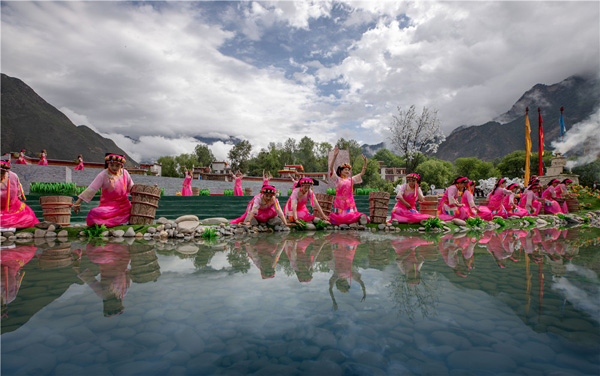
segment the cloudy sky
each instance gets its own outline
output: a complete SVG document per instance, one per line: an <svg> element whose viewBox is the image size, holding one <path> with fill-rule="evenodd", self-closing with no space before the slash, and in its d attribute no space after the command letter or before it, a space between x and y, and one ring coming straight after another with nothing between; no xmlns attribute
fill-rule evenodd
<svg viewBox="0 0 600 376"><path fill-rule="evenodd" d="M192 152L200 137L209 137L211 149L217 158L225 160L231 137L250 141L256 153L270 142L284 142L289 136L298 139L306 135L316 141L333 143L342 136L373 145L385 140L392 114L411 105L436 109L446 135L459 126L482 124L509 110L524 92L537 83L553 84L575 74L600 75L600 2L493 1L487 2L386 1L342 2L333 1L217 2L93 2L79 1L55 2L1 1L1 72L24 81L48 102L66 114L77 125L85 124L109 137L138 161L152 161L161 156Z"/></svg>

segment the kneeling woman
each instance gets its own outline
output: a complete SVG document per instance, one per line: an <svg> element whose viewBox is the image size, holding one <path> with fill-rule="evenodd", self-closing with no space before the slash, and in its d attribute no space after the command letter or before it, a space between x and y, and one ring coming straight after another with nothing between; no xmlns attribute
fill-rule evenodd
<svg viewBox="0 0 600 376"><path fill-rule="evenodd" d="M123 166L126 161L123 156L115 154L107 154L105 158L105 169L99 173L92 183L79 196L73 206L74 212L79 213L80 209L80 205L82 201L90 202L99 188L101 191L100 203L98 207L91 209L87 216L86 222L88 226L104 224L107 227L114 227L128 222L131 209L131 204L128 198L128 194L133 186L132 180L127 170L123 169Z"/></svg>
<svg viewBox="0 0 600 376"><path fill-rule="evenodd" d="M513 183L506 188L512 193L504 196L503 201L503 205L507 212L508 216L515 216L522 217L529 216L529 213L524 209L520 208L515 200L515 196L519 189L519 184Z"/></svg>
<svg viewBox="0 0 600 376"><path fill-rule="evenodd" d="M20 199L26 200L21 184L17 175L10 171L11 166L10 161L0 160L1 175L0 192L0 227L9 228L13 227L17 229L31 227L39 222L32 209Z"/></svg>
<svg viewBox="0 0 600 376"><path fill-rule="evenodd" d="M307 222L312 220L316 217L308 211L307 202L310 200L313 211L319 214L321 218L326 219L327 217L323 212L315 195L311 187L316 184L313 179L307 178L302 178L295 186L290 197L287 202L284 209L286 217L291 222L295 222L299 219Z"/></svg>
<svg viewBox="0 0 600 376"><path fill-rule="evenodd" d="M237 224L242 223L246 225L251 225L252 218L259 222L266 222L273 218L278 216L286 227L288 224L279 204L278 200L274 197L276 192L275 188L271 186L263 186L259 194L257 195L249 202L245 213L240 217L231 221L230 224Z"/></svg>
<svg viewBox="0 0 600 376"><path fill-rule="evenodd" d="M417 211L415 205L417 201L422 202L425 200L421 189L419 185L421 180L421 176L415 173L409 173L406 178L407 182L400 187L396 197L397 201L391 213L391 218L392 220L396 219L399 223L417 223L422 220L430 218L432 216L426 214L422 214Z"/></svg>
<svg viewBox="0 0 600 376"><path fill-rule="evenodd" d="M525 190L522 196L520 201L519 206L528 212L530 216L536 216L539 214L542 207L542 203L538 200L541 189L541 185L535 182Z"/></svg>
<svg viewBox="0 0 600 376"><path fill-rule="evenodd" d="M492 220L492 216L490 211L487 207L483 206L478 206L475 204L474 195L473 197L475 182L471 180L469 180L466 185L465 189L462 196L461 202L467 210L469 217L474 217L478 216L482 219L488 221Z"/></svg>
<svg viewBox="0 0 600 376"><path fill-rule="evenodd" d="M506 209L503 204L503 200L505 195L509 195L513 193L505 188L507 183L506 179L502 178L496 183L494 188L488 197L488 207L491 212L492 216L500 216L503 218L508 218L508 213Z"/></svg>
<svg viewBox="0 0 600 376"><path fill-rule="evenodd" d="M544 210L546 214L558 214L563 212L560 205L556 200L557 197L555 189L560 183L559 179L554 179L547 183L547 188L543 191L542 198L545 200L544 205Z"/></svg>
<svg viewBox="0 0 600 376"><path fill-rule="evenodd" d="M334 177L333 167L337 158L340 149L336 146L334 150L334 154L329 169L329 176L332 178L336 188L336 196L333 205L332 211L329 217L332 225L349 224L360 222L366 224L368 220L367 216L363 213L358 212L355 203L353 196L353 184L362 182L362 176L366 170L367 164L366 156L362 155L364 163L362 170L359 174L352 176L351 171L351 166L345 163L337 167L336 173Z"/></svg>
<svg viewBox="0 0 600 376"><path fill-rule="evenodd" d="M438 205L438 216L441 220L448 221L457 218L463 220L468 219L468 208L463 204L459 203L458 198L460 190L463 191L468 181L468 177L458 177L452 182L451 186L446 189L443 196Z"/></svg>

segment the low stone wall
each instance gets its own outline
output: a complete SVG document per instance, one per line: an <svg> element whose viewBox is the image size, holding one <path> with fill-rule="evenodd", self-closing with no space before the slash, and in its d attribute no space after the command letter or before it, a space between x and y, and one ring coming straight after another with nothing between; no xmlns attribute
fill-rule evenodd
<svg viewBox="0 0 600 376"><path fill-rule="evenodd" d="M87 168L83 171L75 170L68 167L58 166L18 165L13 165L11 170L18 175L26 195L29 194L29 187L31 182L61 182L74 183L78 186L88 186L94 179L101 170L96 168ZM182 190L183 178L160 177L134 174L131 178L135 184L153 185L157 185L165 190L165 195L174 195ZM198 187L201 189L209 189L212 194L222 194L225 189L233 189L235 183L231 182L208 180L192 180L192 187ZM262 186L262 179L256 180L242 180L242 188L251 188L253 195L257 194ZM273 181L272 184L286 196L288 189L292 187L291 181L285 182L277 182ZM318 186L314 189L316 193L325 193L326 186Z"/></svg>

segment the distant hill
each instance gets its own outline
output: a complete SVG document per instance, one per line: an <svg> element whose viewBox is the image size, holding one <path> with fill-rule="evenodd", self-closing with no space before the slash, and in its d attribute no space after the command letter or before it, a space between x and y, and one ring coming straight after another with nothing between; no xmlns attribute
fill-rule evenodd
<svg viewBox="0 0 600 376"><path fill-rule="evenodd" d="M543 124L545 149L549 150L551 142L560 137L560 106L564 107L564 119L567 131L575 124L589 117L600 104L600 82L597 78L589 79L573 76L557 84L549 85L537 84L528 91L514 104L510 110L493 120L479 126L462 126L454 130L440 146L435 156L441 159L451 161L463 157L475 157L487 161L502 157L516 150L525 150L525 109L529 106L529 119L531 127L532 152L536 152L538 144L538 106L541 110Z"/></svg>
<svg viewBox="0 0 600 376"><path fill-rule="evenodd" d="M75 160L78 154L82 154L84 161L93 162L103 162L106 152L120 153L126 155L127 165L134 165L138 163L132 159L110 139L101 136L85 125L75 126L64 114L41 98L38 94L21 80L1 74L1 145L2 153L16 151L26 148L28 156L36 156L42 149L46 149L49 159Z"/></svg>

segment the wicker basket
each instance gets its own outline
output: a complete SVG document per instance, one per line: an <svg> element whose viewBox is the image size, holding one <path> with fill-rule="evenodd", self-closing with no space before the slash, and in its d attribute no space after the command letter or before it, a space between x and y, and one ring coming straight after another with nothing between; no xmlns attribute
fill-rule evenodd
<svg viewBox="0 0 600 376"><path fill-rule="evenodd" d="M161 189L157 186L150 186L137 184L132 187L131 193L132 197L132 206L129 220L129 224L140 225L152 224L154 220L160 197Z"/></svg>
<svg viewBox="0 0 600 376"><path fill-rule="evenodd" d="M334 198L335 196L327 194L315 193L315 196L319 204L325 215L329 216L330 215L333 204Z"/></svg>
<svg viewBox="0 0 600 376"><path fill-rule="evenodd" d="M70 225L71 209L73 202L73 198L69 196L43 196L39 198L42 209L44 220L50 222L59 224L63 226L67 226Z"/></svg>
<svg viewBox="0 0 600 376"><path fill-rule="evenodd" d="M373 223L385 223L387 220L387 216L390 194L386 192L369 192L370 216L370 221Z"/></svg>

